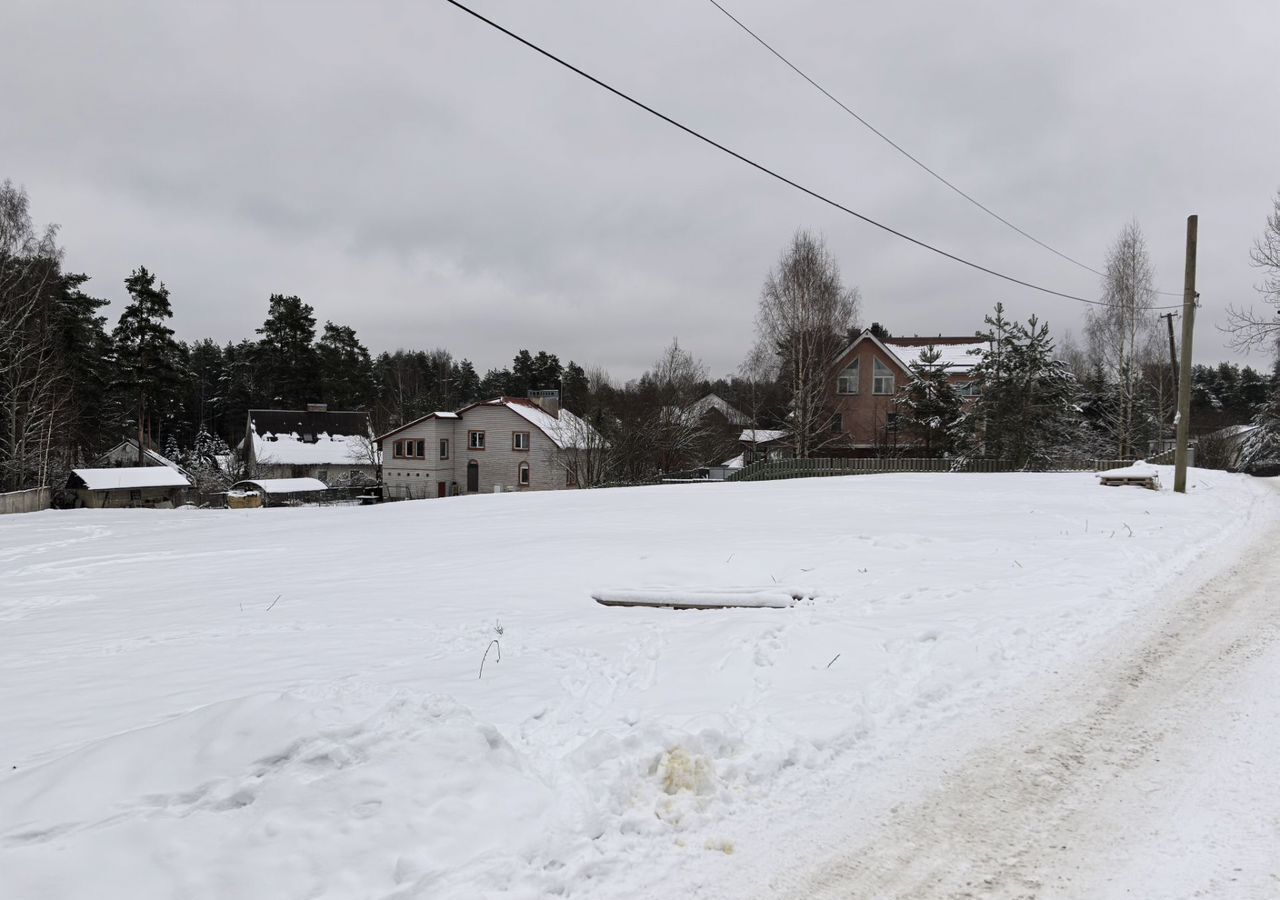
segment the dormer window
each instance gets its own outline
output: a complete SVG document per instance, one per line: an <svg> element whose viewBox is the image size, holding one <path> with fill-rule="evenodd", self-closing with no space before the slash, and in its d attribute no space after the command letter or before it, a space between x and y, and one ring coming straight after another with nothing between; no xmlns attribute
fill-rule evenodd
<svg viewBox="0 0 1280 900"><path fill-rule="evenodd" d="M847 395L857 394L859 390L860 363L856 358L849 366L838 374L836 394Z"/></svg>

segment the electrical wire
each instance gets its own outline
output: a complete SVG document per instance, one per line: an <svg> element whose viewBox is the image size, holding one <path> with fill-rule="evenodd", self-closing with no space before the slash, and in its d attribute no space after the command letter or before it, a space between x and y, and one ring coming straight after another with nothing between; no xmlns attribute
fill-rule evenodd
<svg viewBox="0 0 1280 900"><path fill-rule="evenodd" d="M1090 299L1045 287L1001 272L942 249L891 227L854 210L765 166L697 131L618 89L510 30L457 0L444 1L530 49L672 126L765 174L819 201L894 236L965 266L1011 283L1049 295L1092 305L1107 306L1105 301ZM1174 306L1155 306L1150 309L1164 309L1179 308Z"/></svg>
<svg viewBox="0 0 1280 900"><path fill-rule="evenodd" d="M707 1L780 61L850 116L911 162L955 193L985 213L1030 241L1068 262L1097 276L1106 277L1105 273L1076 259L1041 240L987 206L929 166L848 106L800 68L716 0ZM1156 294L1168 296L1181 296L1181 292L1154 290Z"/></svg>

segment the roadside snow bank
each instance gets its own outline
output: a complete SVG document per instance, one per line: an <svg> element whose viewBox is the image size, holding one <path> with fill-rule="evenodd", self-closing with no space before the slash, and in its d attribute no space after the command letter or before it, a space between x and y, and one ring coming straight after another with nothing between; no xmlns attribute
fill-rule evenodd
<svg viewBox="0 0 1280 900"><path fill-rule="evenodd" d="M904 749L928 743L947 721L978 717L1037 677L1071 663L1153 603L1203 554L1225 560L1274 505L1266 488L1242 477L1193 470L1192 493L1098 490L1092 475L907 475L449 499L366 507L168 514L133 511L54 512L0 518L0 723L0 896L254 898L739 896L763 849L782 833L806 839L818 800L851 802ZM785 585L792 609L665 610L604 608L588 597L597 584L697 585L713 594L740 585Z"/></svg>

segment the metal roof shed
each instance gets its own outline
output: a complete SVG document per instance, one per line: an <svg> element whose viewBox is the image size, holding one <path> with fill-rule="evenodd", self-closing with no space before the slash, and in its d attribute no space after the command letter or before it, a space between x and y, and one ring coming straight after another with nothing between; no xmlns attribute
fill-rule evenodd
<svg viewBox="0 0 1280 900"><path fill-rule="evenodd" d="M230 490L260 493L263 497L264 505L279 505L291 502L317 502L329 488L323 481L315 478L300 478L268 479L247 479L236 482Z"/></svg>

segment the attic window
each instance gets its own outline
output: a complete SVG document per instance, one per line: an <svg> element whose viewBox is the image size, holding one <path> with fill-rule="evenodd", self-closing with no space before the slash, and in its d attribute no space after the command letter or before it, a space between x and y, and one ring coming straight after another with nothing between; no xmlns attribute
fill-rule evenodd
<svg viewBox="0 0 1280 900"><path fill-rule="evenodd" d="M860 368L859 360L855 359L847 368L840 372L837 381L837 394L849 395L858 393Z"/></svg>
<svg viewBox="0 0 1280 900"><path fill-rule="evenodd" d="M877 358L874 362L873 395L890 395L894 393L895 385L893 372Z"/></svg>

